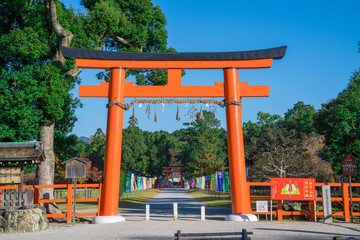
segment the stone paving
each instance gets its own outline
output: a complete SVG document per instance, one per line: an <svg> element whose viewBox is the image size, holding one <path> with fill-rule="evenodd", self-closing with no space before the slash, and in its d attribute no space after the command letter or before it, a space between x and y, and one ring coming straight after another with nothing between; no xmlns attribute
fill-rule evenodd
<svg viewBox="0 0 360 240"><path fill-rule="evenodd" d="M263 220L258 222L230 222L224 221L225 216L230 213L230 209L219 209L206 207L206 221L200 221L200 208L202 204L187 194L181 189L164 189L154 198L146 203L135 208L121 211L119 214L126 218L126 222L122 222L109 224L76 224L75 226L63 224L51 224L49 230L35 233L13 234L0 234L0 240L46 240L44 239L55 240L73 239L84 240L131 239L174 239L174 233L178 230L185 232L240 232L243 228L253 232L251 239L280 239L291 240L314 239L333 239L334 236L341 236L345 238L352 237L356 239L360 239L360 224L342 223L327 224L308 222L287 222L267 221ZM179 220L173 220L173 202L177 202L179 211ZM150 221L145 221L145 205L150 204L151 217Z"/></svg>

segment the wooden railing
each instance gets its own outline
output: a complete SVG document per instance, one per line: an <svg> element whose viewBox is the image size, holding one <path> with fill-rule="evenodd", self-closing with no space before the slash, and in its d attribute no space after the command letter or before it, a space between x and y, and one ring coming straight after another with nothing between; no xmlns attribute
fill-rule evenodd
<svg viewBox="0 0 360 240"><path fill-rule="evenodd" d="M55 218L58 217L62 217L66 218L68 223L72 223L73 210L72 212L73 206L73 184L57 184L53 185L25 185L23 189L30 188L34 188L34 204L49 203L67 203L67 209L66 213L56 214L47 214L47 217ZM93 213L75 213L75 217L98 216L100 206L101 190L102 184L77 184L77 189L84 188L99 188L99 194L98 198L76 198L76 203L85 202L98 202L98 208L97 212ZM67 194L66 198L56 199L42 199L40 195L40 188L66 189ZM18 190L18 186L0 186L0 193L2 189L14 189Z"/></svg>
<svg viewBox="0 0 360 240"><path fill-rule="evenodd" d="M320 187L324 185L328 185L331 187L337 187L342 189L342 197L331 197L331 201L338 201L343 203L343 211L333 212L332 215L335 216L343 216L346 222L350 222L350 206L349 187L349 183L316 183L315 186ZM277 215L277 220L282 221L284 215L291 215L293 216L306 215L310 216L310 220L315 221L315 201L308 201L309 205L309 211L286 211L282 210L282 200L276 200L277 204L276 210L272 212L273 215ZM254 182L249 182L249 186L266 186L270 187L271 185L270 183ZM271 200L270 196L251 196L251 200ZM352 188L360 187L360 183L352 183ZM316 211L316 216L322 216L324 212L320 211ZM360 197L353 197L353 202L360 201ZM316 197L316 202L322 202L322 197ZM353 212L353 216L360 216L360 212ZM267 212L259 213L260 214L271 214L271 210ZM252 211L253 214L258 214L256 211Z"/></svg>
<svg viewBox="0 0 360 240"><path fill-rule="evenodd" d="M58 184L54 185L25 185L23 189L30 188L34 188L34 204L49 203L67 203L67 209L66 213L58 214L47 214L47 217L65 217L68 223L71 223L73 214L72 210L73 204L73 184ZM349 187L349 183L316 183L315 186L320 187L326 184L332 187L341 188L342 196L338 197L331 197L331 201L338 201L343 203L343 211L333 212L332 216L342 216L346 222L350 222L350 208ZM282 221L285 215L295 216L306 215L310 216L310 220L315 220L315 201L308 201L309 205L309 211L286 211L282 210L282 200L276 200L276 210L260 213L259 214L271 214L276 215L278 221ZM98 216L100 204L102 184L77 184L77 188L99 188L99 194L98 198L77 198L76 203L85 202L98 202L98 211L94 213L76 213L75 217L94 216ZM41 199L39 190L43 188L66 189L67 193L66 198L59 199ZM270 188L270 183L260 182L249 182L249 185L255 187L261 186ZM251 196L251 200L271 200L270 196ZM0 186L0 192L4 189L18 189L18 186ZM360 188L360 183L352 183L352 187L356 188ZM360 202L360 197L353 197L353 202ZM320 216L324 213L320 211L316 211L316 216ZM317 197L316 199L317 203L322 201L322 197ZM360 216L360 212L354 212L352 216ZM253 210L252 214L258 214L257 212Z"/></svg>

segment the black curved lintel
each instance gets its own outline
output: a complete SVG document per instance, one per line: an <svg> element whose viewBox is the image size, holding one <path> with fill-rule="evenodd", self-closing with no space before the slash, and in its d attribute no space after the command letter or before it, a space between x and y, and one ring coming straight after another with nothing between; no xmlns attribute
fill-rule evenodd
<svg viewBox="0 0 360 240"><path fill-rule="evenodd" d="M64 57L82 59L114 60L145 60L176 61L184 61L219 60L245 60L266 59L270 58L275 59L280 59L284 57L287 47L285 46L273 48L258 50L249 51L227 52L188 52L184 53L172 52L171 53L165 52L116 52L96 50L83 49L67 47L61 47L61 51Z"/></svg>

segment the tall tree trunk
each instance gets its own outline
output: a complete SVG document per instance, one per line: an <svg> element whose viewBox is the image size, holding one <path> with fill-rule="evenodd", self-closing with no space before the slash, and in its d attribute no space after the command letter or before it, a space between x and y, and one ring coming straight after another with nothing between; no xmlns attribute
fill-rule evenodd
<svg viewBox="0 0 360 240"><path fill-rule="evenodd" d="M50 185L54 184L55 157L54 152L54 129L55 123L50 123L52 124L47 124L43 125L40 134L40 141L42 141L43 150L45 158L45 160L40 163L37 168L37 177L39 180L39 185ZM44 188L40 190L40 195L42 199L54 199L53 188ZM43 205L46 209L47 213L61 213L61 212L54 203L46 203Z"/></svg>

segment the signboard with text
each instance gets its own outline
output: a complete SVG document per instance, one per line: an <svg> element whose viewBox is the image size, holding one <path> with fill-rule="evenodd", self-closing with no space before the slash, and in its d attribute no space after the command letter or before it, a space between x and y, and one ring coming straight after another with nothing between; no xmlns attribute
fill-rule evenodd
<svg viewBox="0 0 360 240"><path fill-rule="evenodd" d="M20 167L3 167L1 168L0 169L0 184L16 184L21 183L21 171Z"/></svg>
<svg viewBox="0 0 360 240"><path fill-rule="evenodd" d="M315 178L271 178L271 200L288 200L309 201L314 201L316 196L315 191Z"/></svg>
<svg viewBox="0 0 360 240"><path fill-rule="evenodd" d="M352 176L356 175L356 158L354 156L350 155L347 155L342 158L342 173L343 175Z"/></svg>

